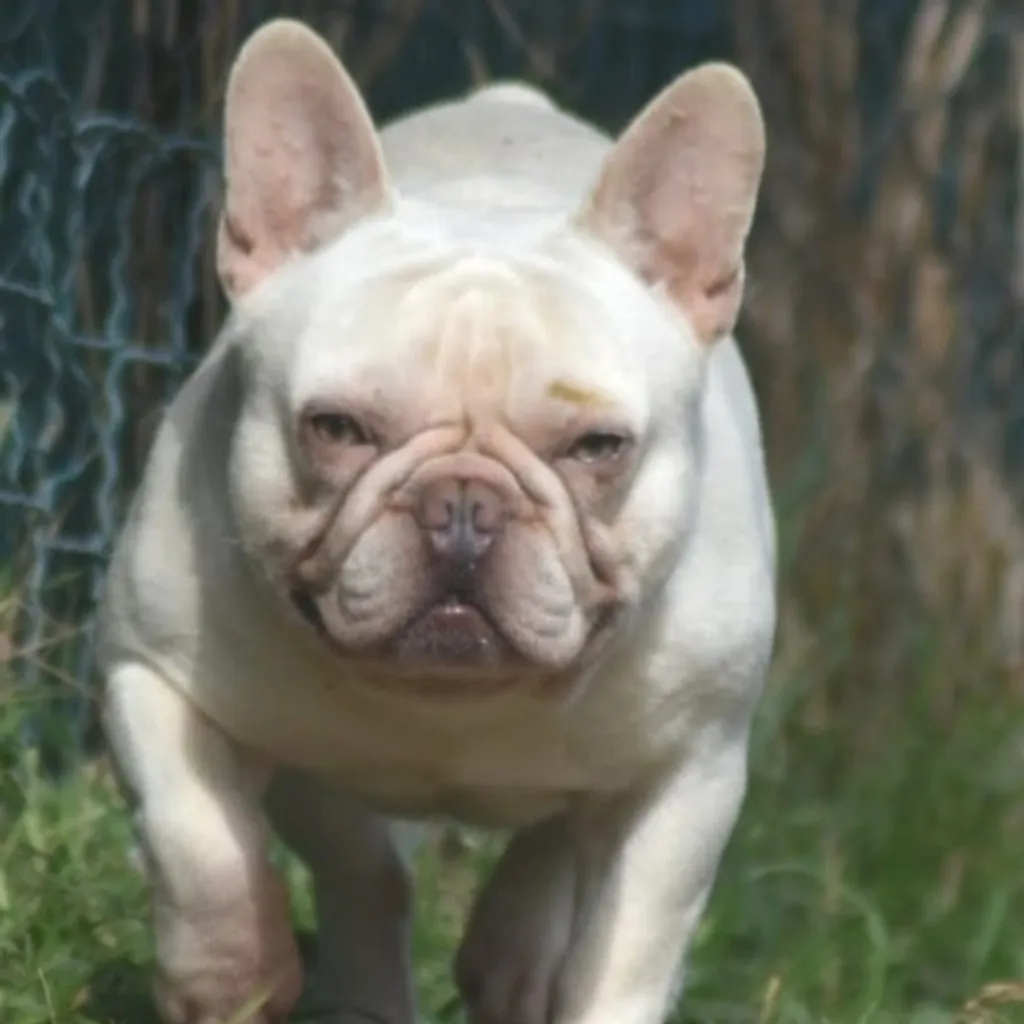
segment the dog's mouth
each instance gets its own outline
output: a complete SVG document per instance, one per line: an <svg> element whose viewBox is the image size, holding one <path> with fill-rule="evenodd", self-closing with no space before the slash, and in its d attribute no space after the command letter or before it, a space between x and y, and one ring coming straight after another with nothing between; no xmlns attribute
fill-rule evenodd
<svg viewBox="0 0 1024 1024"><path fill-rule="evenodd" d="M362 655L394 662L410 668L421 668L428 670L497 668L515 659L512 647L499 628L479 604L453 592L420 608L384 642L368 650L353 649L344 653L356 656ZM290 596L296 611L313 630L334 647L341 647L333 634L315 597L306 590L294 589Z"/></svg>
<svg viewBox="0 0 1024 1024"><path fill-rule="evenodd" d="M500 630L479 606L455 596L448 596L417 615L402 629L398 632L388 646L395 657L402 662L420 664L426 667L480 668L494 666L506 661L510 652Z"/></svg>

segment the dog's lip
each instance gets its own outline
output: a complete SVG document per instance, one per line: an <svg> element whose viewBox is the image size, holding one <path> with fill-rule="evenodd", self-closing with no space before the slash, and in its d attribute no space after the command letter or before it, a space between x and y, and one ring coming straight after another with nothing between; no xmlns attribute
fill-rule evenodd
<svg viewBox="0 0 1024 1024"><path fill-rule="evenodd" d="M449 594L423 608L396 634L387 646L390 653L401 661L412 663L423 662L441 667L493 667L506 660L510 649L500 630L480 606L456 594Z"/></svg>
<svg viewBox="0 0 1024 1024"><path fill-rule="evenodd" d="M289 596L296 611L329 651L344 659L364 664L374 691L396 689L406 696L430 701L449 700L477 702L494 699L511 690L545 695L546 676L537 677L483 610L470 601L451 595L420 606L414 614L383 643L359 649L348 647L336 638L320 608L317 593L294 587ZM431 648L429 630L448 634L449 657ZM452 651L461 657L450 657Z"/></svg>
<svg viewBox="0 0 1024 1024"><path fill-rule="evenodd" d="M308 628L336 655L366 666L375 681L374 687L398 685L401 690L429 697L455 697L474 699L493 697L511 688L548 698L568 692L589 659L562 666L543 666L531 662L470 594L457 590L436 593L418 607L388 638L365 646L350 646L335 635L321 606L323 595L298 585L289 592L292 604ZM613 631L623 609L615 601L600 607L591 634L591 654L598 652Z"/></svg>
<svg viewBox="0 0 1024 1024"><path fill-rule="evenodd" d="M430 605L417 616L412 621L429 619L440 625L450 628L475 630L483 634L492 634L503 645L503 632L483 607L471 600L464 598L457 594L451 594Z"/></svg>
<svg viewBox="0 0 1024 1024"><path fill-rule="evenodd" d="M470 667L474 662L481 667L496 666L507 659L511 648L500 629L479 605L457 593L451 593L420 606L379 650L361 653L409 662L424 659L442 668L447 660L442 656L438 657L446 633L452 641L452 650L461 652L452 667ZM315 594L297 586L289 592L292 603L301 618L322 638L341 653L358 656L360 652L344 650L332 634ZM431 630L436 642L431 643Z"/></svg>
<svg viewBox="0 0 1024 1024"><path fill-rule="evenodd" d="M407 696L420 697L432 702L439 699L477 702L496 698L512 690L546 700L559 699L570 692L579 680L579 666L543 669L524 658L481 607L456 593L446 595L420 606L392 636L381 645L360 649L348 648L333 635L320 609L317 594L296 586L289 595L298 613L330 651L347 660L352 659L367 666L374 690L396 688ZM486 652L490 657L469 659L459 664L437 658L432 662L401 654L396 648L399 640L418 624L424 624L431 615L436 623L478 632L494 643ZM604 608L594 629L595 638L607 632L617 617L617 609Z"/></svg>

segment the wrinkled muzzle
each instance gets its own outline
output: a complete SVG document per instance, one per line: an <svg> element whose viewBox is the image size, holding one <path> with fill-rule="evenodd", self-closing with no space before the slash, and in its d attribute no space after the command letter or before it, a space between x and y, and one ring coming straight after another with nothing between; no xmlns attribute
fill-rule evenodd
<svg viewBox="0 0 1024 1024"><path fill-rule="evenodd" d="M374 465L326 515L317 536L307 545L295 567L292 599L304 618L342 653L368 656L435 673L534 668L550 671L564 669L578 657L595 627L605 621L616 603L610 562L591 551L574 507L557 479L533 479L486 451L454 451L437 437L431 452L421 438L405 447L420 449L391 455Z"/></svg>

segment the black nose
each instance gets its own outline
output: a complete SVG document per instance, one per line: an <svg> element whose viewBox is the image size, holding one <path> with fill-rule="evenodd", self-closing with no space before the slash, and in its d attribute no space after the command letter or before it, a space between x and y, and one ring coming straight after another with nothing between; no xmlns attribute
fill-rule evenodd
<svg viewBox="0 0 1024 1024"><path fill-rule="evenodd" d="M439 556L461 562L473 562L485 554L500 531L504 520L504 505L499 495L485 483L448 477L425 486L418 499L417 518L433 549Z"/></svg>

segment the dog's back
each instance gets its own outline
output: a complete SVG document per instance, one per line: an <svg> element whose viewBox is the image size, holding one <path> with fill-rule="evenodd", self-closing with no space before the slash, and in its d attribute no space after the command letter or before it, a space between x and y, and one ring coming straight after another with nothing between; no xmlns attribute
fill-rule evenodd
<svg viewBox="0 0 1024 1024"><path fill-rule="evenodd" d="M483 205L571 209L579 203L595 179L601 162L612 144L605 135L555 107L542 93L517 83L501 83L480 89L465 98L428 107L395 121L380 132L388 168L398 191L407 196L457 204L477 200Z"/></svg>

